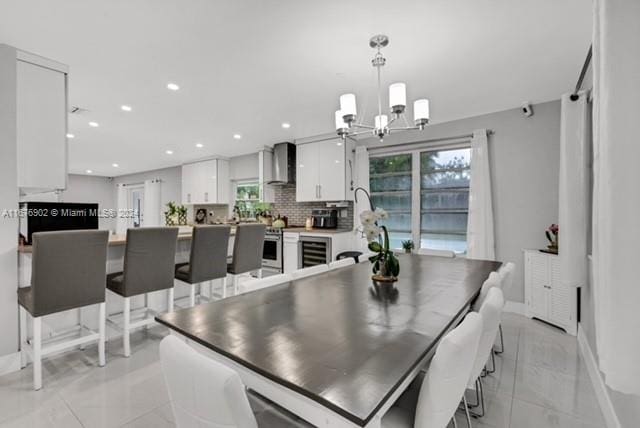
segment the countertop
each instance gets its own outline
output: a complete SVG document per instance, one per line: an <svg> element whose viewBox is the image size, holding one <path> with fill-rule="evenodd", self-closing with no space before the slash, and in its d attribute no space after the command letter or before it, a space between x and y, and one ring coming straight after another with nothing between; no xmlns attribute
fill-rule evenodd
<svg viewBox="0 0 640 428"><path fill-rule="evenodd" d="M352 232L352 229L324 229L316 228L308 229L304 227L297 227L287 227L282 230L286 233L288 232L291 233L304 233L325 234L334 234Z"/></svg>

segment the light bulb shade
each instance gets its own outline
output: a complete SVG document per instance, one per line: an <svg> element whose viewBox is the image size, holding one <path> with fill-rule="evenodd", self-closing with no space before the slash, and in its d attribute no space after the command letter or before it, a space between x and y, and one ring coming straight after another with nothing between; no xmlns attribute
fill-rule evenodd
<svg viewBox="0 0 640 428"><path fill-rule="evenodd" d="M335 113L335 123L336 131L340 132L350 127L349 126L344 120L343 115L343 114L341 110L337 110Z"/></svg>
<svg viewBox="0 0 640 428"><path fill-rule="evenodd" d="M356 99L355 94L348 93L350 94L344 94L340 96L340 110L342 111L343 117L350 117L348 116L354 117L357 115L356 104Z"/></svg>
<svg viewBox="0 0 640 428"><path fill-rule="evenodd" d="M388 125L388 119L387 115L378 115L376 116L375 117L375 127L377 131L380 131L385 129Z"/></svg>
<svg viewBox="0 0 640 428"><path fill-rule="evenodd" d="M402 113L406 105L406 84L398 82L400 83L394 83L389 86L389 105L392 112L397 113Z"/></svg>
<svg viewBox="0 0 640 428"><path fill-rule="evenodd" d="M430 114L429 107L429 99L419 99L414 102L414 120L416 124L424 124L428 123Z"/></svg>

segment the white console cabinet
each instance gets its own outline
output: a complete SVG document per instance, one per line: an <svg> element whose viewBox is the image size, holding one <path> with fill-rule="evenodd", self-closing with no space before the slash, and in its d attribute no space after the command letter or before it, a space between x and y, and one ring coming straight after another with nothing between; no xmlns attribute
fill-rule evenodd
<svg viewBox="0 0 640 428"><path fill-rule="evenodd" d="M525 279L525 295L526 315L531 318L537 318L562 328L568 333L573 335L577 335L577 289L572 287L561 284L560 279L559 259L557 255L545 253L535 250L524 250Z"/></svg>

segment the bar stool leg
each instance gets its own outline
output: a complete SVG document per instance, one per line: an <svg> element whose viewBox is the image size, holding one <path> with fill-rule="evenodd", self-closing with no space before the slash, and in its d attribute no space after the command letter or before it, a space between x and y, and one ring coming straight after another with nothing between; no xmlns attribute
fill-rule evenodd
<svg viewBox="0 0 640 428"><path fill-rule="evenodd" d="M42 386L41 347L42 342L41 329L41 317L33 317L33 368L34 390L40 390Z"/></svg>
<svg viewBox="0 0 640 428"><path fill-rule="evenodd" d="M106 330L106 303L104 302L99 304L99 339L98 344L99 362L99 366L102 367L106 364L105 352Z"/></svg>
<svg viewBox="0 0 640 428"><path fill-rule="evenodd" d="M195 292L196 284L191 284L190 287L190 306L193 307L195 306Z"/></svg>
<svg viewBox="0 0 640 428"><path fill-rule="evenodd" d="M167 312L173 312L174 308L174 288L172 287L167 290L168 292L167 299Z"/></svg>
<svg viewBox="0 0 640 428"><path fill-rule="evenodd" d="M20 338L21 368L26 367L27 363L27 353L25 349L27 345L27 313L25 309L19 304L19 318Z"/></svg>
<svg viewBox="0 0 640 428"><path fill-rule="evenodd" d="M260 279L264 278L263 277L263 271L262 269L258 269L257 272L257 277Z"/></svg>
<svg viewBox="0 0 640 428"><path fill-rule="evenodd" d="M227 297L227 278L226 276L222 279L223 287L223 291L222 295L223 299Z"/></svg>
<svg viewBox="0 0 640 428"><path fill-rule="evenodd" d="M123 340L124 356L129 357L131 353L130 346L130 298L125 296L124 300L123 323Z"/></svg>
<svg viewBox="0 0 640 428"><path fill-rule="evenodd" d="M83 329L84 327L83 322L83 318L82 307L78 308L78 314L80 329L80 335L82 338L83 334ZM79 349L82 350L86 349L85 348L85 344L83 343L79 345Z"/></svg>

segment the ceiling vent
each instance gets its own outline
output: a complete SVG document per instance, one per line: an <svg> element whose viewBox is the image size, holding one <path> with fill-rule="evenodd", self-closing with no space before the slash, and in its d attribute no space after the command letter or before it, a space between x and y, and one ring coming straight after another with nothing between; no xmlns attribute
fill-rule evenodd
<svg viewBox="0 0 640 428"><path fill-rule="evenodd" d="M72 114L83 114L89 112L89 110L78 106L71 106L69 109L69 113Z"/></svg>

